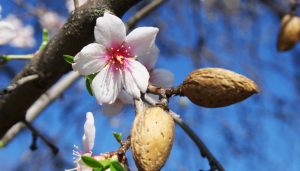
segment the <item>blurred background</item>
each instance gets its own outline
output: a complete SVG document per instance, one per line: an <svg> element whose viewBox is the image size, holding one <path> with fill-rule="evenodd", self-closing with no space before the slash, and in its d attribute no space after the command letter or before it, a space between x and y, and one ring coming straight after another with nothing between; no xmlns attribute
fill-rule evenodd
<svg viewBox="0 0 300 171"><path fill-rule="evenodd" d="M300 46L296 47L287 52L277 52L276 47L276 41L281 17L290 11L290 5L288 1L270 0L253 0L249 1L235 0L171 0L165 2L139 22L136 26L154 26L160 29L156 42L160 50L160 56L155 67L169 69L175 76L174 85L179 85L190 72L198 68L209 67L222 67L244 75L256 81L262 92L239 103L223 108L210 109L197 106L191 103L188 99L181 97L172 98L170 102L170 108L179 114L202 139L226 170L241 171L263 170L280 171L284 170L295 171L300 170L300 121L299 117L300 105ZM80 79L75 83L32 122L34 126L59 148L59 154L54 156L48 146L38 138L36 151L31 151L29 147L32 141L31 131L25 129L8 143L5 147L0 149L0 167L2 171L55 170L61 170L74 168L72 152L74 144L82 148L83 127L86 112L90 111L94 113L97 132L94 153L113 151L117 149L119 145L112 136L112 131L121 132L125 137L129 134L135 111L129 106L116 116L109 116L102 114L101 109L94 97L90 96L86 90L84 80ZM60 0L8 0L0 2L2 8L0 20L13 21L18 27L16 40L12 40L8 45L0 45L0 54L27 54L34 53L39 47L42 40L42 28L48 28L51 38L66 20L73 7L72 2L67 2ZM207 160L201 156L195 145L191 140L180 128L176 127L175 141L169 158L163 170L178 170L183 171L208 170L209 166ZM23 68L28 61L14 60L0 66L0 89L4 89L15 75ZM144 1L128 11L122 19L126 21L150 1ZM128 153L129 165L132 170L136 169L129 150Z"/></svg>

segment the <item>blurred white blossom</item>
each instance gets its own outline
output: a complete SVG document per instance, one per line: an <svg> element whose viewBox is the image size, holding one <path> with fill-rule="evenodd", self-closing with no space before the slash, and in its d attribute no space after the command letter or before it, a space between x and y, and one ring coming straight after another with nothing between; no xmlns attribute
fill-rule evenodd
<svg viewBox="0 0 300 171"><path fill-rule="evenodd" d="M35 39L34 38L34 30L32 26L28 25L24 26L21 20L16 17L15 15L11 14L2 20L2 21L6 22L12 25L15 29L15 35L13 39L9 42L11 46L22 48L34 47L36 43Z"/></svg>

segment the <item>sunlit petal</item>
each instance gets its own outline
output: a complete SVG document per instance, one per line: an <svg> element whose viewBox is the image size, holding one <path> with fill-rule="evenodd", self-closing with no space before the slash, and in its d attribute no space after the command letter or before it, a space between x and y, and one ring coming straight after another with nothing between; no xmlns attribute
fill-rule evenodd
<svg viewBox="0 0 300 171"><path fill-rule="evenodd" d="M126 38L126 42L132 49L134 54L138 56L142 56L148 53L153 45L157 34L159 30L157 29L159 28L151 27L140 27L135 29L131 32L130 32Z"/></svg>
<svg viewBox="0 0 300 171"><path fill-rule="evenodd" d="M96 43L91 43L83 48L75 57L74 60L75 63L72 65L73 69L73 70L77 71L82 75L87 75L95 73L99 71L104 67L105 63L106 62L104 57L105 55L105 51L104 47Z"/></svg>
<svg viewBox="0 0 300 171"><path fill-rule="evenodd" d="M126 35L126 31L125 26L121 19L116 16L106 12L103 17L99 17L96 22L96 24L94 32L96 42L102 45L107 48L108 48L121 45L125 39Z"/></svg>

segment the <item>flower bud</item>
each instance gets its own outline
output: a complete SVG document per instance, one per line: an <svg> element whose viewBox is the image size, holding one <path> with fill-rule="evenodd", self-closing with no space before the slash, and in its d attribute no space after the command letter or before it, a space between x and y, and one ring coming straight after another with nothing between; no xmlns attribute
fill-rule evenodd
<svg viewBox="0 0 300 171"><path fill-rule="evenodd" d="M159 107L151 107L149 108L145 108L142 112L138 113L135 118L131 132L131 146L134 159L137 166L139 170L146 171L158 171L163 166L166 161L168 157L173 143L174 137L174 122L172 117L166 111Z"/></svg>
<svg viewBox="0 0 300 171"><path fill-rule="evenodd" d="M300 37L300 18L297 16L289 14L287 14L282 18L281 23L280 30L277 39L277 50L280 51L285 51L290 49L294 47L297 42L299 41Z"/></svg>
<svg viewBox="0 0 300 171"><path fill-rule="evenodd" d="M255 93L259 92L257 85L251 80L239 74L235 73L231 71L220 68L205 68L196 70L189 74L183 83L180 88L183 95L188 97L192 102L198 105L211 108L222 107L230 105L241 101Z"/></svg>

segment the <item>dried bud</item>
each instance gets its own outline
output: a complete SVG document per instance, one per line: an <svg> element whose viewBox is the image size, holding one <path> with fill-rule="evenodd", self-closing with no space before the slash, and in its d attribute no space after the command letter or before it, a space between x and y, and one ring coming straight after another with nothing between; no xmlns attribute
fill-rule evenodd
<svg viewBox="0 0 300 171"><path fill-rule="evenodd" d="M289 14L288 14L284 16L281 21L281 25L279 33L277 39L277 50L280 51L285 51L290 49L294 47L297 42L299 41L300 37L300 18L297 16Z"/></svg>
<svg viewBox="0 0 300 171"><path fill-rule="evenodd" d="M220 68L205 68L193 71L185 80L181 86L181 93L186 96L194 103L198 105L211 108L222 107L230 105L241 101L255 93L259 92L257 85L251 80L239 74L235 73L231 71Z"/></svg>
<svg viewBox="0 0 300 171"><path fill-rule="evenodd" d="M153 107L149 108L145 108L142 112L138 113L134 121L133 126L131 132L131 146L134 159L137 166L139 170L148 171L158 171L163 166L167 159L171 149L173 143L174 137L174 122L171 116L165 111L159 107Z"/></svg>

